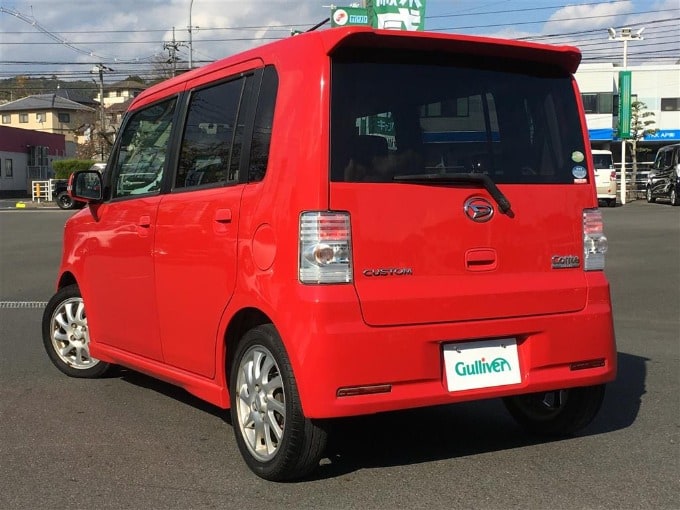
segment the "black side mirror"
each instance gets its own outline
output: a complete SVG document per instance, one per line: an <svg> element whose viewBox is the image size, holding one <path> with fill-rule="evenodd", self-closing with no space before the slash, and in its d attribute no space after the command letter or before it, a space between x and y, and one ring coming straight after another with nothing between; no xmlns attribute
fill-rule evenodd
<svg viewBox="0 0 680 510"><path fill-rule="evenodd" d="M68 189L72 198L76 200L88 203L92 203L101 201L103 196L103 184L101 174L96 170L85 170L72 173Z"/></svg>

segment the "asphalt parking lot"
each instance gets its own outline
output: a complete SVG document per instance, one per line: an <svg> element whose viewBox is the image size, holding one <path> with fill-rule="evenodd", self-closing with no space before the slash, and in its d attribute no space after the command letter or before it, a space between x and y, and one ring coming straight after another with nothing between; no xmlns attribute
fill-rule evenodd
<svg viewBox="0 0 680 510"><path fill-rule="evenodd" d="M608 388L602 412L587 429L572 439L550 442L528 439L507 415L499 401L485 401L338 421L331 449L315 479L292 484L273 484L253 476L240 458L227 414L173 387L133 372L122 370L101 380L71 380L53 368L42 349L40 330L42 307L52 294L60 255L62 226L72 211L48 210L0 210L0 472L0 509L122 508L169 509L251 508L304 509L458 509L613 509L632 508L678 509L680 498L680 207L636 201L603 211L610 246L606 271L611 283L619 357L619 376Z"/></svg>

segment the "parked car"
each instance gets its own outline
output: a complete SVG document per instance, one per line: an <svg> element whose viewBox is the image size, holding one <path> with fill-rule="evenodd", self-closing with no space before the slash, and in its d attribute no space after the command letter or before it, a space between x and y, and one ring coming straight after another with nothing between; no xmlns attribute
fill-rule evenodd
<svg viewBox="0 0 680 510"><path fill-rule="evenodd" d="M111 365L121 365L168 381L221 408L230 408L236 442L245 461L255 474L270 480L296 480L318 467L327 439L327 419L499 397L513 417L532 434L566 436L588 425L601 407L605 384L615 378L617 357L608 282L604 272L607 244L586 147L587 133L573 74L581 58L578 48L438 33L387 31L352 26L302 34L233 56L151 87L134 99L124 120L104 176L93 170L74 173L72 195L89 206L67 220L56 292L43 313L43 342L51 361L65 374L76 377L101 377Z"/></svg>
<svg viewBox="0 0 680 510"><path fill-rule="evenodd" d="M680 144L674 144L660 148L657 152L652 169L649 174L646 185L646 200L651 203L659 199L669 200L672 205L676 206L680 205Z"/></svg>
<svg viewBox="0 0 680 510"><path fill-rule="evenodd" d="M81 208L85 205L85 202L74 200L69 192L68 186L69 184L69 179L53 179L52 182L53 187L52 194L59 208L66 210ZM96 170L102 172L107 164L98 162L93 164L90 168L92 170Z"/></svg>
<svg viewBox="0 0 680 510"><path fill-rule="evenodd" d="M611 150L599 150L593 149L592 153L597 192L597 198L612 207L616 207L617 191L617 173L614 167Z"/></svg>

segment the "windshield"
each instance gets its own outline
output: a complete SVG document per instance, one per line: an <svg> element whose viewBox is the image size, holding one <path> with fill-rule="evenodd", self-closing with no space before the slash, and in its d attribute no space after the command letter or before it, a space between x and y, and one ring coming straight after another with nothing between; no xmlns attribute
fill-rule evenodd
<svg viewBox="0 0 680 510"><path fill-rule="evenodd" d="M440 55L434 59L431 54L396 55L367 50L362 56L336 56L332 64L331 109L331 180L338 182L395 182L395 177L418 174L460 174L479 173L487 175L496 183L561 183L586 182L584 139L570 74L540 65L514 65L505 61L479 64L464 56ZM440 62L460 62L460 65L444 65Z"/></svg>

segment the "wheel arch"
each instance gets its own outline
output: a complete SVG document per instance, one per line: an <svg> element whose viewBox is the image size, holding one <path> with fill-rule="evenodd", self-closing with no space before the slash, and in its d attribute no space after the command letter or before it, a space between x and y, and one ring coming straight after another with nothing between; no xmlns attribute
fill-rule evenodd
<svg viewBox="0 0 680 510"><path fill-rule="evenodd" d="M270 317L258 308L248 307L240 310L232 317L225 331L224 338L224 359L225 381L227 389L229 388L229 383L231 375L231 367L238 342L246 332L255 327L264 324L273 323Z"/></svg>
<svg viewBox="0 0 680 510"><path fill-rule="evenodd" d="M74 275L70 271L66 271L60 276L57 287L57 290L73 284L77 285L77 281Z"/></svg>

